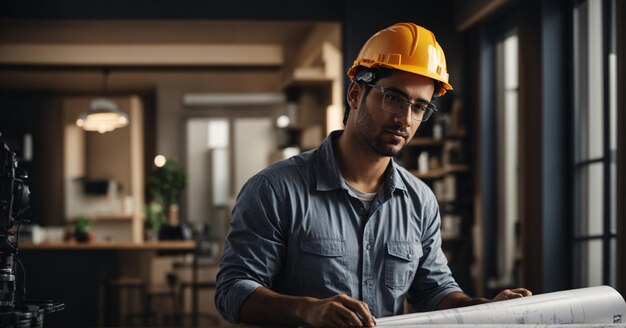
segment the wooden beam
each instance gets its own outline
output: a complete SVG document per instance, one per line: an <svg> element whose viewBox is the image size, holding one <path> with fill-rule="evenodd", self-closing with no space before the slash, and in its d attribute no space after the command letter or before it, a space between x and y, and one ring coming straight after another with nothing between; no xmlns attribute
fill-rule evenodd
<svg viewBox="0 0 626 328"><path fill-rule="evenodd" d="M457 1L458 8L457 13L457 30L461 32L465 31L477 23L488 17L509 2L509 0L475 0L473 1Z"/></svg>
<svg viewBox="0 0 626 328"><path fill-rule="evenodd" d="M300 49L293 64L294 67L308 67L312 66L322 58L322 45L326 42L330 42L335 45L339 46L340 35L340 29L338 24L334 23L320 23L315 25L313 29L304 41L300 41L301 43Z"/></svg>
<svg viewBox="0 0 626 328"><path fill-rule="evenodd" d="M0 65L142 65L157 66L161 65L170 66L203 65L210 66L214 65L245 66L274 65L283 65L283 49L281 45L263 44L136 44L129 45L115 44L97 44L89 45L67 44L0 44Z"/></svg>

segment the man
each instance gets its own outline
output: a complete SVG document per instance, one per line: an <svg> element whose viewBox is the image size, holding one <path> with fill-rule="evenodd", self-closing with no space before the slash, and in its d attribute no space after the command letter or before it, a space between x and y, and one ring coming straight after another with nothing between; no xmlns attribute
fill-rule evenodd
<svg viewBox="0 0 626 328"><path fill-rule="evenodd" d="M236 203L217 282L216 305L227 321L236 322L321 327L374 326L376 317L401 314L405 297L416 311L428 311L488 302L485 298L473 299L463 293L451 275L441 248L439 209L434 194L424 183L391 160L413 136L418 128L436 110L430 100L451 90L443 51L429 30L411 23L399 23L378 32L367 41L348 73L352 81L347 90L348 109L344 119L345 130L332 132L318 148L273 165L251 178L243 188ZM502 291L494 300L526 296L531 292L521 289Z"/></svg>

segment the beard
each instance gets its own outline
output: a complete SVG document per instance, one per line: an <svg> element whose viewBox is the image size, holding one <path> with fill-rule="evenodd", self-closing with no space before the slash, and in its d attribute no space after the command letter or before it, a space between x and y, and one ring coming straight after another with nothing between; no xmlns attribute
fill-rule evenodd
<svg viewBox="0 0 626 328"><path fill-rule="evenodd" d="M389 139L385 130L398 131L402 133L408 134L407 128L396 124L377 128L375 122L370 113L366 110L364 101L356 118L356 126L359 133L365 142L373 151L382 156L392 157L398 154L406 142L406 139L399 141L395 138Z"/></svg>

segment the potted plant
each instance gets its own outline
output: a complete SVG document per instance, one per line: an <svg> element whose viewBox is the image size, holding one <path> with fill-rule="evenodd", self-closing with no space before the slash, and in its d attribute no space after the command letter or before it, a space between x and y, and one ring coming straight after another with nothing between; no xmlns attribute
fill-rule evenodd
<svg viewBox="0 0 626 328"><path fill-rule="evenodd" d="M152 231L158 233L167 223L172 226L176 226L179 224L178 213L178 204L180 200L180 194L185 187L187 180L187 176L183 169L174 161L169 160L163 166L156 169L151 175L148 180L148 193L151 199L150 203L146 209L146 228L150 227Z"/></svg>
<svg viewBox="0 0 626 328"><path fill-rule="evenodd" d="M155 201L151 201L146 207L146 218L145 223L146 239L152 241L157 240L160 231L162 226L166 223L166 217L164 213L162 205Z"/></svg>
<svg viewBox="0 0 626 328"><path fill-rule="evenodd" d="M92 240L93 236L91 233L91 223L85 216L80 216L75 219L74 225L74 237L76 241L81 242L87 242Z"/></svg>
<svg viewBox="0 0 626 328"><path fill-rule="evenodd" d="M149 193L153 200L161 204L166 208L173 204L178 204L180 193L185 188L187 180L186 174L174 161L168 161L163 166L156 169L150 177L148 183Z"/></svg>

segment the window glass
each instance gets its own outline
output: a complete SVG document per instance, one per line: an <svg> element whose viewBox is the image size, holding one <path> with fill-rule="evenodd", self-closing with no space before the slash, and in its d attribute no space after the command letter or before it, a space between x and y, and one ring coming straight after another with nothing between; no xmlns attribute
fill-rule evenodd
<svg viewBox="0 0 626 328"><path fill-rule="evenodd" d="M617 229L616 205L617 183L616 169L617 147L617 77L617 58L614 47L612 48L613 53L609 54L609 109L610 117L609 121L610 131L610 143L609 145L611 158L610 171L611 177L609 183L611 184L610 187L611 207L611 231L616 233ZM615 35L615 25L612 24L613 38Z"/></svg>
<svg viewBox="0 0 626 328"><path fill-rule="evenodd" d="M597 256L602 253L602 240L598 239L596 240L581 241L577 244L575 252L576 256L575 260L576 264L576 279L579 286L593 286L602 285L603 256Z"/></svg>
<svg viewBox="0 0 626 328"><path fill-rule="evenodd" d="M618 141L616 137L617 97L617 61L615 53L615 0L587 0L577 4L573 12L574 106L575 111L573 132L576 142L574 149L575 171L575 187L574 208L576 221L575 236L588 239L579 239L574 242L574 278L577 286L586 286L608 284L615 286L617 261L615 232L617 223L616 212L616 150ZM603 42L606 38L604 33L608 33L609 51L605 52ZM609 20L608 29L603 31L603 20ZM608 5L614 9L604 10L604 5ZM604 222L610 219L610 226L606 227ZM612 16L604 17L602 12L607 12ZM605 256L611 261L603 263Z"/></svg>
<svg viewBox="0 0 626 328"><path fill-rule="evenodd" d="M611 263L617 263L617 239L612 237L611 242L610 248L611 254L610 259ZM610 285L613 286L617 286L617 265L612 265L610 271Z"/></svg>
<svg viewBox="0 0 626 328"><path fill-rule="evenodd" d="M583 105L581 109L586 115L582 119L588 121L588 134L586 138L587 147L586 151L587 155L586 158L597 158L603 156L603 113L603 102L604 98L603 87L602 28L602 0L590 0L588 7L588 31L587 35L588 55L587 67L588 71L588 103Z"/></svg>
<svg viewBox="0 0 626 328"><path fill-rule="evenodd" d="M518 153L519 149L518 130L518 87L519 83L518 72L518 34L512 34L497 44L497 74L498 78L497 105L497 129L498 139L497 143L498 161L498 247L497 251L498 267L498 282L503 285L515 285L514 277L519 275L515 271L516 256L519 252L515 228L520 222L518 201L519 195L519 166Z"/></svg>
<svg viewBox="0 0 626 328"><path fill-rule="evenodd" d="M190 222L208 222L213 215L214 208L227 203L230 193L230 163L228 155L229 151L229 120L225 118L192 118L187 121L186 130L186 165L188 174L187 193L187 211Z"/></svg>
<svg viewBox="0 0 626 328"><path fill-rule="evenodd" d="M578 179L580 184L579 189L580 190L579 197L577 214L578 218L578 223L576 229L576 236L586 236L593 235L597 236L603 234L603 162L583 166L578 169L579 173Z"/></svg>
<svg viewBox="0 0 626 328"><path fill-rule="evenodd" d="M578 161L599 158L603 156L603 122L604 118L603 103L603 83L602 36L602 0L590 0L577 7L575 11L575 23L574 36L575 58L576 98L575 105L578 116L578 145L576 153Z"/></svg>

